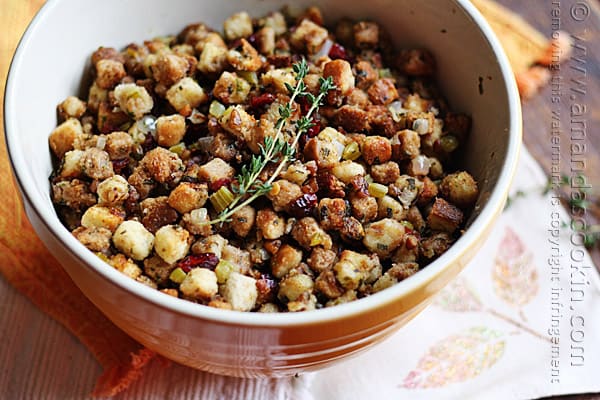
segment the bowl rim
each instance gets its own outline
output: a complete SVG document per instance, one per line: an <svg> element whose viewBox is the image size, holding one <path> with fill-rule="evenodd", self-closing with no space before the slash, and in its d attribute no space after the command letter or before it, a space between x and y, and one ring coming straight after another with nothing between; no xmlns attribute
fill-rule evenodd
<svg viewBox="0 0 600 400"><path fill-rule="evenodd" d="M10 65L4 97L4 129L9 159L24 203L30 206L29 211L35 213L51 234L81 262L91 268L97 275L140 299L166 310L190 317L203 319L222 324L255 327L284 327L317 324L334 320L340 320L372 311L384 305L392 303L425 285L435 276L460 259L461 255L473 246L503 208L510 185L515 173L519 156L522 136L522 120L520 99L511 66L499 40L481 13L467 0L454 0L456 4L476 23L497 59L504 82L507 95L509 112L509 141L501 172L489 198L480 213L466 231L448 251L414 275L382 291L361 299L332 307L297 313L255 313L221 310L165 295L124 275L106 264L75 239L60 222L55 214L45 213L46 202L24 183L28 181L25 169L18 167L27 163L24 155L15 147L17 142L12 99L19 74L23 54L36 29L58 2L49 1L43 5L30 23L18 44Z"/></svg>

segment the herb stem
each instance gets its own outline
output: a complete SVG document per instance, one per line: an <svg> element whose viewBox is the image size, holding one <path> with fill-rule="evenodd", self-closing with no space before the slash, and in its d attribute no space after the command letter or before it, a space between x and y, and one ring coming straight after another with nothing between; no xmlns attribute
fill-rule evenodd
<svg viewBox="0 0 600 400"><path fill-rule="evenodd" d="M264 145L260 145L260 156L253 155L249 166L244 165L238 178L239 186L235 191L237 195L227 207L219 213L218 217L207 223L211 225L228 221L230 217L242 208L250 204L257 198L269 192L275 179L277 178L289 161L293 159L300 136L312 126L311 116L319 107L325 95L335 86L330 78L326 79L321 78L319 93L316 97L306 91L306 87L303 80L308 72L307 60L303 59L300 63L294 64L293 68L296 82L295 87L285 84L291 94L288 103L279 107L280 116L276 124L276 134L271 138L266 138ZM291 145L282 139L283 130L289 122L295 102L299 96L306 96L311 104L307 114L303 116L296 122L297 130ZM281 152L281 158L277 167L274 172L266 182L258 182L258 178L266 166L276 158ZM243 201L245 194L251 194Z"/></svg>

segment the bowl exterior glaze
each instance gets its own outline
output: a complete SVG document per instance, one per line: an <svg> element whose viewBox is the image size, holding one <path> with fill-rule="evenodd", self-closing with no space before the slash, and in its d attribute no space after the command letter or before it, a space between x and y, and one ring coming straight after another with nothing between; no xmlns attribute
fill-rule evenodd
<svg viewBox="0 0 600 400"><path fill-rule="evenodd" d="M256 17L285 4L278 1L230 1L162 0L138 1L49 0L29 27L14 58L7 85L5 105L5 125L10 156L28 215L37 233L82 291L109 319L142 344L162 355L185 365L215 373L245 377L284 376L321 368L379 342L409 321L431 301L432 297L463 269L482 243L502 208L517 160L521 131L518 96L508 63L491 31L467 1L374 0L369 2L328 0L319 3L328 22L344 17L374 19L387 28L395 45L424 47L434 51L439 67L438 80L454 109L473 115L473 132L466 150L464 164L480 182L481 196L467 232L448 252L418 274L387 290L359 301L324 310L287 315L257 315L211 309L164 295L127 278L100 261L72 237L59 221L50 201L48 181L52 166L46 138L56 124L54 108L67 95L80 92L83 72L89 65L89 55L100 45L118 47L154 36L176 33L189 23L202 21L218 29L227 15L245 9ZM310 1L294 1L295 8L310 5ZM108 29L105 24L106 20L114 21Z"/></svg>

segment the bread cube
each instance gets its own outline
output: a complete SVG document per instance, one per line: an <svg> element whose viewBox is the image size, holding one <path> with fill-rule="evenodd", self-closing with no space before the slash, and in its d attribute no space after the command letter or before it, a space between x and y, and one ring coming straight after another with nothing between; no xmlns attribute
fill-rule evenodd
<svg viewBox="0 0 600 400"><path fill-rule="evenodd" d="M154 248L157 254L165 261L171 264L185 257L188 252L190 245L189 241L190 237L189 232L180 226L166 225L157 230L155 236Z"/></svg>
<svg viewBox="0 0 600 400"><path fill-rule="evenodd" d="M209 299L218 293L218 287L216 273L206 268L193 268L186 276L180 285L180 291L186 296L197 299Z"/></svg>
<svg viewBox="0 0 600 400"><path fill-rule="evenodd" d="M112 237L113 243L117 249L127 256L132 258L135 260L144 260L150 253L154 245L154 237L140 222L129 220L121 223L115 231Z"/></svg>

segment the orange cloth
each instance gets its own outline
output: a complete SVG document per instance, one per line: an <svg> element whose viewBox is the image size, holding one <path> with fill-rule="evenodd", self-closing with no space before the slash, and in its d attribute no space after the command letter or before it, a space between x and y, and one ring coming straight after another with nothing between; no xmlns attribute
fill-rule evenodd
<svg viewBox="0 0 600 400"><path fill-rule="evenodd" d="M5 258L0 265L0 271L11 284L31 300L35 305L58 321L76 336L88 348L105 370L98 380L93 395L100 397L111 397L124 390L142 374L142 369L156 354L146 349L123 332L110 321L87 299L37 237L25 214L16 188L13 182L3 134L0 143L0 197L5 204L0 211L0 253Z"/></svg>

